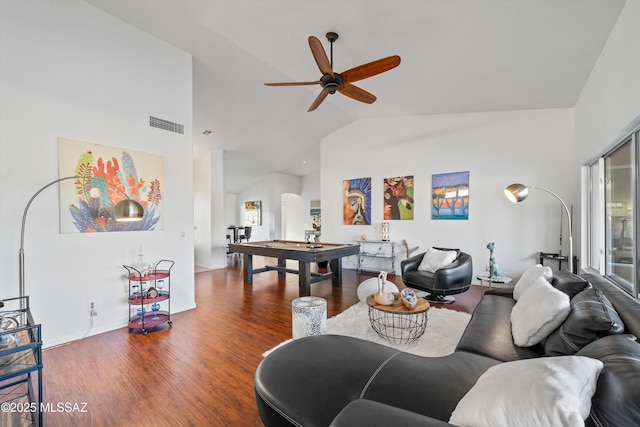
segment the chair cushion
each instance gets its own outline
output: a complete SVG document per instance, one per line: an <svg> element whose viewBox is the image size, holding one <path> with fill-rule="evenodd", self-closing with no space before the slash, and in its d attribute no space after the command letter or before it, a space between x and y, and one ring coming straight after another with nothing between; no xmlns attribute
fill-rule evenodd
<svg viewBox="0 0 640 427"><path fill-rule="evenodd" d="M594 289L587 289L576 295L571 301L571 311L564 323L549 336L544 344L546 356L570 355L575 353L587 344L604 336L623 333L625 328L624 323L610 302L600 290Z"/></svg>
<svg viewBox="0 0 640 427"><path fill-rule="evenodd" d="M540 264L536 264L536 265L529 267L522 275L514 287L513 298L517 301L520 297L535 280L540 277L544 277L548 281L552 280L553 275L552 271L549 267L545 267Z"/></svg>
<svg viewBox="0 0 640 427"><path fill-rule="evenodd" d="M434 273L439 269L451 264L455 261L458 256L458 252L454 250L441 250L434 248L429 248L425 254L422 261L419 266L417 270L422 270Z"/></svg>
<svg viewBox="0 0 640 427"><path fill-rule="evenodd" d="M531 284L512 309L510 318L513 338L516 345L525 347L534 345L539 343L564 322L570 312L570 300L566 294L552 287L543 277L540 277Z"/></svg>
<svg viewBox="0 0 640 427"><path fill-rule="evenodd" d="M474 386L460 401L453 412L449 422L459 427L484 426L500 427L523 426L583 426L591 407L591 399L596 391L596 384L603 365L601 361L589 357L569 356L541 358L507 362L489 368L478 380Z"/></svg>
<svg viewBox="0 0 640 427"><path fill-rule="evenodd" d="M459 258L460 254L460 249L456 248L451 248L437 247L433 247L434 249L442 251L455 251L456 253L456 257L454 260L454 262Z"/></svg>

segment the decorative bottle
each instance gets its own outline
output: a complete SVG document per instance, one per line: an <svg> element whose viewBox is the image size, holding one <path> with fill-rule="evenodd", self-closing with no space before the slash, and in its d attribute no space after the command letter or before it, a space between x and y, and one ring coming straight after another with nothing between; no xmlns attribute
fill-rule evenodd
<svg viewBox="0 0 640 427"><path fill-rule="evenodd" d="M385 278L386 274L381 272L378 277L378 292L374 296L374 300L376 304L381 305L392 305L395 299L393 293L384 291L386 281Z"/></svg>

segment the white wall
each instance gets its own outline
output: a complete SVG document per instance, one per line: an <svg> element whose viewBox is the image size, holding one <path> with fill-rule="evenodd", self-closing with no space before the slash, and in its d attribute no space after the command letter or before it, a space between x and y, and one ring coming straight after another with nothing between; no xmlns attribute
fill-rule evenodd
<svg viewBox="0 0 640 427"><path fill-rule="evenodd" d="M25 237L26 287L35 321L42 323L45 347L127 325L126 283L122 264L134 263L139 245L143 246L147 261L165 258L176 261L172 276L172 313L195 307L194 289L193 192L191 128L192 116L192 69L190 56L82 2L4 2L0 4L0 94L0 179L0 248L2 259L0 275L0 299L18 296L18 255L22 211L33 192L58 177L57 138L61 137L162 155L165 159L163 191L164 227L163 231L80 234L59 234L59 203L56 185L39 195L29 210ZM185 124L185 136L149 128L145 125L148 114ZM98 314L91 329L88 308L89 300L96 301Z"/></svg>
<svg viewBox="0 0 640 427"><path fill-rule="evenodd" d="M576 147L575 156L578 167L597 155L602 154L604 149L615 136L640 113L640 41L640 33L638 25L640 18L640 1L628 1L625 6L575 106L576 136Z"/></svg>
<svg viewBox="0 0 640 427"><path fill-rule="evenodd" d="M291 240L304 241L304 229L311 229L311 224L309 212L309 202L300 196L290 193L286 193L281 196L281 201L282 209L281 214L284 227L281 231L281 238L285 240Z"/></svg>
<svg viewBox="0 0 640 427"><path fill-rule="evenodd" d="M239 224L238 219L239 219L238 208L237 195L235 194L226 193L224 196L224 226L227 227L230 225L234 225Z"/></svg>
<svg viewBox="0 0 640 427"><path fill-rule="evenodd" d="M640 37L638 26L640 19L640 2L628 0L591 74L580 95L575 107L576 138L575 171L578 175L581 166L600 155L620 141L621 133L632 121L637 123L640 119ZM586 198L587 190L586 175L583 184L583 208L576 217L575 230L580 230L586 237L588 229ZM583 266L587 265L589 251L587 238L582 238L575 243L580 250Z"/></svg>
<svg viewBox="0 0 640 427"><path fill-rule="evenodd" d="M287 240L292 240L303 241L305 237L305 230L312 230L312 224L310 210L310 206L311 200L320 200L320 171L318 170L301 178L301 190L300 194L286 193L282 195L282 204L286 206L286 216L283 212L283 220L286 224L286 233L282 232L281 238Z"/></svg>
<svg viewBox="0 0 640 427"><path fill-rule="evenodd" d="M431 246L455 247L472 254L475 274L482 273L490 255L485 246L492 241L496 244L496 260L505 275L516 277L537 260L537 251L558 252L561 213L560 202L544 192L533 192L525 202L515 206L504 197L503 190L506 185L517 182L551 189L569 204L577 202L573 196L574 185L570 159L573 152L574 121L572 109L499 112L360 120L324 138L321 143L322 241L353 243L362 234L368 234L369 238L380 239L383 214L383 178L413 174L415 182L415 216L413 221L390 221L391 239L400 242L405 238L410 247L418 245L422 251ZM470 220L462 221L431 220L431 174L470 171ZM372 226L344 225L342 211L342 187L344 179L372 177ZM398 246L396 270L404 256L403 248ZM351 259L344 266L355 266L355 259Z"/></svg>
<svg viewBox="0 0 640 427"><path fill-rule="evenodd" d="M270 175L264 180L252 186L237 194L237 218L235 223L239 225L244 225L244 204L248 201L262 201L262 225L252 227L252 234L251 241L282 239L281 230L281 195L287 193L300 194L302 178L297 176L279 173L275 173Z"/></svg>
<svg viewBox="0 0 640 427"><path fill-rule="evenodd" d="M309 200L320 200L321 194L320 169L314 172L307 175L302 178L302 192L301 196Z"/></svg>
<svg viewBox="0 0 640 427"><path fill-rule="evenodd" d="M194 242L195 264L200 269L209 269L224 268L226 264L226 235L219 230L226 230L227 224L224 217L225 207L220 201L224 198L223 193L223 154L221 150L211 150L199 144L198 153L194 162Z"/></svg>

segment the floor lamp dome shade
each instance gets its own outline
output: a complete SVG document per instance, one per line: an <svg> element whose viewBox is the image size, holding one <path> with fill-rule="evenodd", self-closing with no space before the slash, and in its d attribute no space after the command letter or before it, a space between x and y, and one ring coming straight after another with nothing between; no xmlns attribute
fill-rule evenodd
<svg viewBox="0 0 640 427"><path fill-rule="evenodd" d="M136 201L130 198L126 198L115 205L114 210L114 216L117 221L139 221L143 219L144 212L144 208Z"/></svg>
<svg viewBox="0 0 640 427"><path fill-rule="evenodd" d="M528 186L518 183L514 183L507 186L504 190L505 195L512 203L518 203L526 199L529 193L529 189L534 189L543 191L555 197L562 205L567 216L569 233L569 253L568 262L569 268L572 273L575 273L573 258L572 227L572 220L571 213L565 202L556 194L549 190L540 187ZM562 228L561 226L560 239L560 253L561 255L562 241Z"/></svg>
<svg viewBox="0 0 640 427"><path fill-rule="evenodd" d="M510 201L514 203L518 203L524 200L528 197L528 192L529 188L523 184L515 183L510 185L505 188L504 192L506 196Z"/></svg>

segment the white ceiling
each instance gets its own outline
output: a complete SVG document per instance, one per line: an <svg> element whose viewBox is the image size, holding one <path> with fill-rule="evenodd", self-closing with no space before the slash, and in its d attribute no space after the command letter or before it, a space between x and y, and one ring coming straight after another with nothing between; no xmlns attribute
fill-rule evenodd
<svg viewBox="0 0 640 427"><path fill-rule="evenodd" d="M224 192L237 193L274 172L302 175L318 170L320 138L355 120L367 117L415 115L573 107L626 1L622 0L127 0L85 0L96 7L193 55L194 68L194 149L206 145L224 150ZM320 90L320 86L266 87L264 82L311 81L321 77L306 41L311 34L321 39L329 55L326 31L336 31L340 36L334 45L333 64L336 72L397 53L403 59L399 67L355 84L379 97L373 105L363 104L339 94L329 96L315 112L306 112ZM214 132L208 137L201 134L207 128Z"/></svg>

